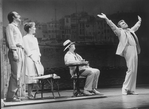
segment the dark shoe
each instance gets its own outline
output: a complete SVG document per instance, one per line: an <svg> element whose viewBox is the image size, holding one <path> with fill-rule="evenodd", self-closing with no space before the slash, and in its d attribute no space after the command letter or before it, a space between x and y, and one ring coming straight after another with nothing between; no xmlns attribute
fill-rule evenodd
<svg viewBox="0 0 149 109"><path fill-rule="evenodd" d="M131 91L126 89L122 91L122 94L125 95L138 95L138 93L136 93L133 91Z"/></svg>
<svg viewBox="0 0 149 109"><path fill-rule="evenodd" d="M130 91L126 94L129 95L137 95L139 94L134 92L134 91Z"/></svg>
<svg viewBox="0 0 149 109"><path fill-rule="evenodd" d="M7 97L6 102L19 102L22 101L18 98L8 98Z"/></svg>
<svg viewBox="0 0 149 109"><path fill-rule="evenodd" d="M83 93L84 95L89 96L93 95L93 94L86 90L84 90Z"/></svg>

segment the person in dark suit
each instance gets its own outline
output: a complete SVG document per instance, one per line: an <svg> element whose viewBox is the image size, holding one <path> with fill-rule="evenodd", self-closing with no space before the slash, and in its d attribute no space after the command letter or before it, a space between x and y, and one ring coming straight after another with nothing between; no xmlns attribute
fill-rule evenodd
<svg viewBox="0 0 149 109"><path fill-rule="evenodd" d="M117 26L110 20L109 20L105 14L102 13L97 15L99 17L106 20L107 23L111 28L118 38L119 39L119 43L117 49L116 54L121 56L125 58L128 70L127 70L125 78L122 89L122 94L126 95L133 94L138 94L134 91L136 91L136 79L137 75L138 59L138 54L140 54L140 47L138 39L135 33L137 31L141 24L141 19L139 15L138 17L138 21L133 27L129 28L127 23L123 20L121 20L118 22L118 26Z"/></svg>

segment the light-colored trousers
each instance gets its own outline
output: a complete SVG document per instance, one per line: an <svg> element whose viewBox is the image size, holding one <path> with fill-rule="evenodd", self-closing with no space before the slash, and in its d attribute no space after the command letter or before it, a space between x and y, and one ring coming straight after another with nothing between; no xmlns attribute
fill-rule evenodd
<svg viewBox="0 0 149 109"><path fill-rule="evenodd" d="M22 49L20 47L19 49L18 47L17 52L19 59L19 61L14 61L13 54L14 53L10 50L9 49L8 56L11 67L11 74L10 76L8 89L6 98L9 99L14 98L16 94L16 93L18 90L20 86L21 88L20 84L21 80L20 79L24 71L24 67L23 69L24 63L24 53ZM18 77L18 81L17 79Z"/></svg>
<svg viewBox="0 0 149 109"><path fill-rule="evenodd" d="M138 60L138 56L136 48L136 46L127 46L125 49L124 58L125 58L128 70L127 69L126 74L122 89L122 93L126 90L128 90L132 92L135 92L136 88L136 82L137 74Z"/></svg>
<svg viewBox="0 0 149 109"><path fill-rule="evenodd" d="M90 91L94 89L97 89L99 76L100 75L100 71L98 69L89 67L84 68L85 70L85 71L81 73L81 75L87 77L86 80L84 88L84 90L86 90Z"/></svg>

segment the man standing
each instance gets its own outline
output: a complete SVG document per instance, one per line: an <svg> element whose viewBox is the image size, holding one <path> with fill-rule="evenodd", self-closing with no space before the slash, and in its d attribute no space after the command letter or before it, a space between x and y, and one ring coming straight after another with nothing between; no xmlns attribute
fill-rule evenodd
<svg viewBox="0 0 149 109"><path fill-rule="evenodd" d="M9 61L11 66L11 74L9 82L8 90L6 98L7 103L8 102L17 102L21 100L17 97L16 98L16 94L18 90L20 82L20 76L23 72L23 61L24 57L23 50L23 44L22 35L18 27L19 24L21 20L20 19L21 16L16 12L12 11L14 12L10 12L7 17L9 22L8 26L6 28L6 41L8 45L9 49L8 54Z"/></svg>
<svg viewBox="0 0 149 109"><path fill-rule="evenodd" d="M97 90L98 80L100 73L100 71L99 70L95 68L92 68L88 65L84 65L86 66L81 66L79 67L79 71L82 71L80 75L83 76L87 77L86 78L86 81L84 89L84 95L89 95L98 94L102 94L98 91ZM75 53L75 48L76 50L74 42L69 41L71 40L66 40L63 44L64 48L65 47L64 51L67 50L68 50L64 57L64 60L66 65L75 63L80 62L89 63L83 59L79 54ZM69 66L71 76L73 77L76 69L76 67L72 67L74 66L70 67Z"/></svg>
<svg viewBox="0 0 149 109"><path fill-rule="evenodd" d="M106 15L102 13L101 15L98 14L97 16L106 20L107 22L107 23L118 37L119 39L119 43L117 49L116 54L124 57L125 58L128 70L127 70L124 83L123 84L122 90L122 94L127 95L132 95L137 93L135 93L136 89L136 81L137 75L138 59L138 54L140 54L140 47L137 36L136 36L135 32L137 31L141 24L141 19L138 15L138 21L132 28L128 28L128 27L127 23L123 20L120 20L118 23L118 27L110 20L108 19Z"/></svg>

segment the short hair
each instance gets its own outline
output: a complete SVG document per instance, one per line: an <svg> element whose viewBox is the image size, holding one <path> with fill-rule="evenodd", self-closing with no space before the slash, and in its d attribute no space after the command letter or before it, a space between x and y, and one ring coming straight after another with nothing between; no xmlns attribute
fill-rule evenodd
<svg viewBox="0 0 149 109"><path fill-rule="evenodd" d="M29 28L33 27L35 24L35 22L27 22L29 23L25 23L24 25L24 29L28 34L29 32Z"/></svg>
<svg viewBox="0 0 149 109"><path fill-rule="evenodd" d="M124 22L124 20L120 20L117 25L119 27L121 27L120 23L123 22Z"/></svg>
<svg viewBox="0 0 149 109"><path fill-rule="evenodd" d="M8 13L7 18L10 24L11 23L12 23L14 19L15 15L13 12L15 11L10 12Z"/></svg>

